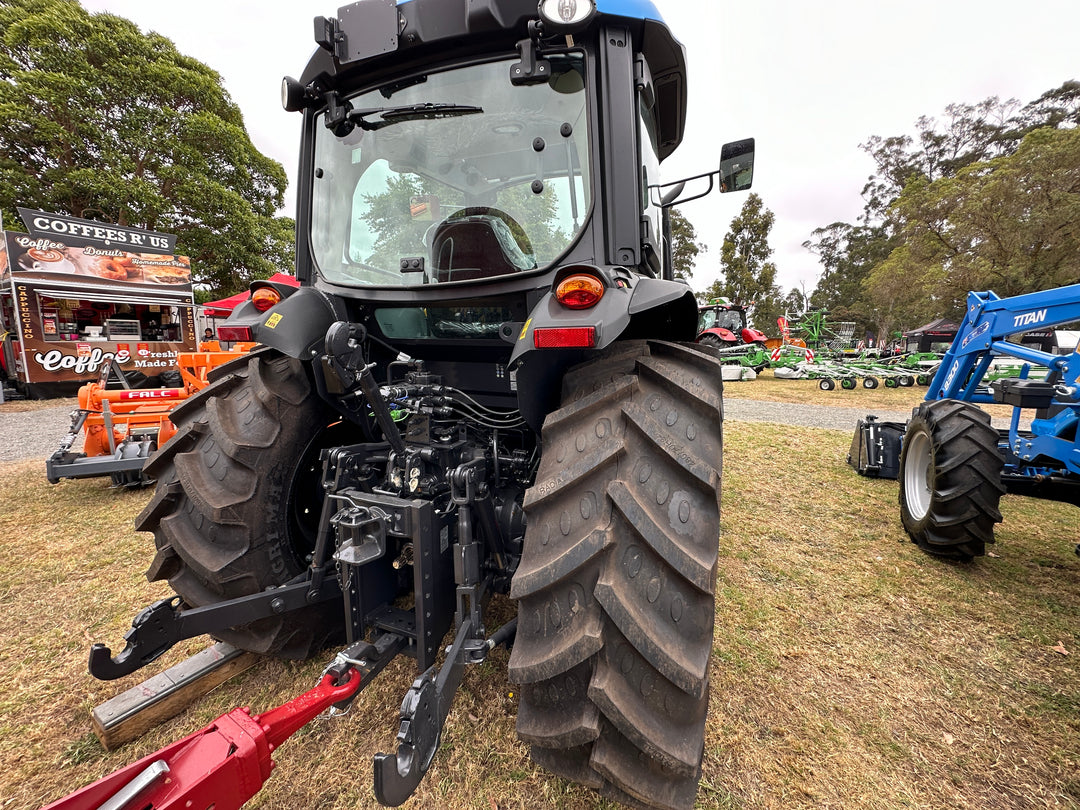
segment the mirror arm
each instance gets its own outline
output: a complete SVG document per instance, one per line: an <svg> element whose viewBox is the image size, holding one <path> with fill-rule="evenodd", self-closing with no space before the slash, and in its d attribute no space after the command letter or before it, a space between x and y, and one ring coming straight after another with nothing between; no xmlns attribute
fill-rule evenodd
<svg viewBox="0 0 1080 810"><path fill-rule="evenodd" d="M665 184L650 185L649 189L659 192L665 189L671 189L658 200L653 203L664 209L680 204L698 199L711 193L715 184L714 178L720 172L714 171L685 178ZM705 191L689 197L678 199L687 182L708 177L709 185Z"/></svg>
<svg viewBox="0 0 1080 810"><path fill-rule="evenodd" d="M349 116L353 109L351 103L347 101L342 102L336 90L328 90L323 96L326 106L324 125L338 137L342 138L351 133L355 126Z"/></svg>

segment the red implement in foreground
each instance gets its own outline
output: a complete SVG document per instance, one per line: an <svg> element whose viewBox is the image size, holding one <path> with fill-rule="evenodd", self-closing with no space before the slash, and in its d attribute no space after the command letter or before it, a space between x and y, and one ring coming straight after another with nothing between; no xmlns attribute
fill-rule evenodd
<svg viewBox="0 0 1080 810"><path fill-rule="evenodd" d="M351 698L361 687L365 673L351 668L337 685L333 674L325 675L317 687L280 706L261 715L252 715L249 709L237 708L218 718L207 727L49 805L44 810L161 810L237 810L260 790L274 767L271 755L281 743L332 705Z"/></svg>

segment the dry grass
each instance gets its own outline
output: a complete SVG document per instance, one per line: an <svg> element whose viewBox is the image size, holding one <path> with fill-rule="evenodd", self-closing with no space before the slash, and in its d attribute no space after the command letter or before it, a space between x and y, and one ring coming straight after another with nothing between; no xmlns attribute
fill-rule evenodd
<svg viewBox="0 0 1080 810"><path fill-rule="evenodd" d="M1080 562L1075 555L1075 508L1007 497L995 555L964 566L923 556L900 532L894 483L859 478L843 461L851 436L833 431L728 423L711 703L699 808L1080 808ZM31 810L208 723L235 705L268 708L312 686L324 662L262 662L143 739L108 755L90 731L89 709L140 679L98 684L85 673L90 640L118 643L133 613L166 592L142 577L151 542L129 528L149 493L110 490L100 479L47 485L36 462L0 465L0 680L0 809ZM542 807L581 810L614 806L535 768L514 735L516 699L506 679L506 652L498 651L483 665L468 670L433 768L408 806L512 810ZM349 717L310 725L280 750L276 773L251 808L353 808L373 806L370 756L393 749L399 704L415 673L410 661L398 660L358 699ZM202 645L194 641L153 666L155 673ZM1069 656L1053 651L1060 641Z"/></svg>
<svg viewBox="0 0 1080 810"><path fill-rule="evenodd" d="M706 778L715 800L703 791L701 806L921 808L1075 807L1080 799L1080 682L1076 656L1080 654L1080 562L1073 553L1075 507L1007 497L995 555L969 565L943 563L918 551L898 528L896 482L861 479L843 464L847 437L833 432L729 425L725 462L725 515L722 539L712 711L709 727ZM1073 655L1066 657L1052 650L1060 641Z"/></svg>

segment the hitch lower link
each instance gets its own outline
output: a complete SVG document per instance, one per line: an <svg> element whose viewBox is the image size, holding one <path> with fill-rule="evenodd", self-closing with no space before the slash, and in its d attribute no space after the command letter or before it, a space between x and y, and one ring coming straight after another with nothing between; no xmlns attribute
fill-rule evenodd
<svg viewBox="0 0 1080 810"><path fill-rule="evenodd" d="M114 680L125 676L154 661L181 640L207 634L325 601L343 599L336 579L324 578L317 588L306 579L256 594L197 608L182 608L179 596L161 600L144 609L133 619L131 628L125 635L125 648L114 657L108 646L98 643L92 644L88 666L90 674L100 680Z"/></svg>
<svg viewBox="0 0 1080 810"><path fill-rule="evenodd" d="M398 749L395 755L377 754L374 761L374 788L376 797L381 804L396 807L405 802L412 794L431 765L440 743L443 726L461 682L466 663L482 663L489 651L502 644L511 644L516 631L517 618L510 620L486 640L474 634L472 618L467 616L461 624L439 672L432 667L417 678L404 698L401 709L401 720L397 737Z"/></svg>

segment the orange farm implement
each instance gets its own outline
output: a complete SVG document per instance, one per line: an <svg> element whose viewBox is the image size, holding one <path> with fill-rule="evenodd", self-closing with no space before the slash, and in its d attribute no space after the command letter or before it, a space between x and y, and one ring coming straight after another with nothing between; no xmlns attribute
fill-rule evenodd
<svg viewBox="0 0 1080 810"><path fill-rule="evenodd" d="M178 358L182 386L167 388L133 389L128 386L122 372L111 365L105 366L98 380L81 386L78 395L78 408L72 412L69 430L57 449L46 461L46 475L50 483L58 483L60 479L111 476L114 484L121 486L141 486L151 482L142 475L142 467L153 451L177 432L169 417L174 408L207 385L209 373L218 366L245 355L254 344L239 344L231 350L181 353ZM84 437L81 451L72 450L81 433ZM110 379L120 379L121 388L109 388Z"/></svg>

